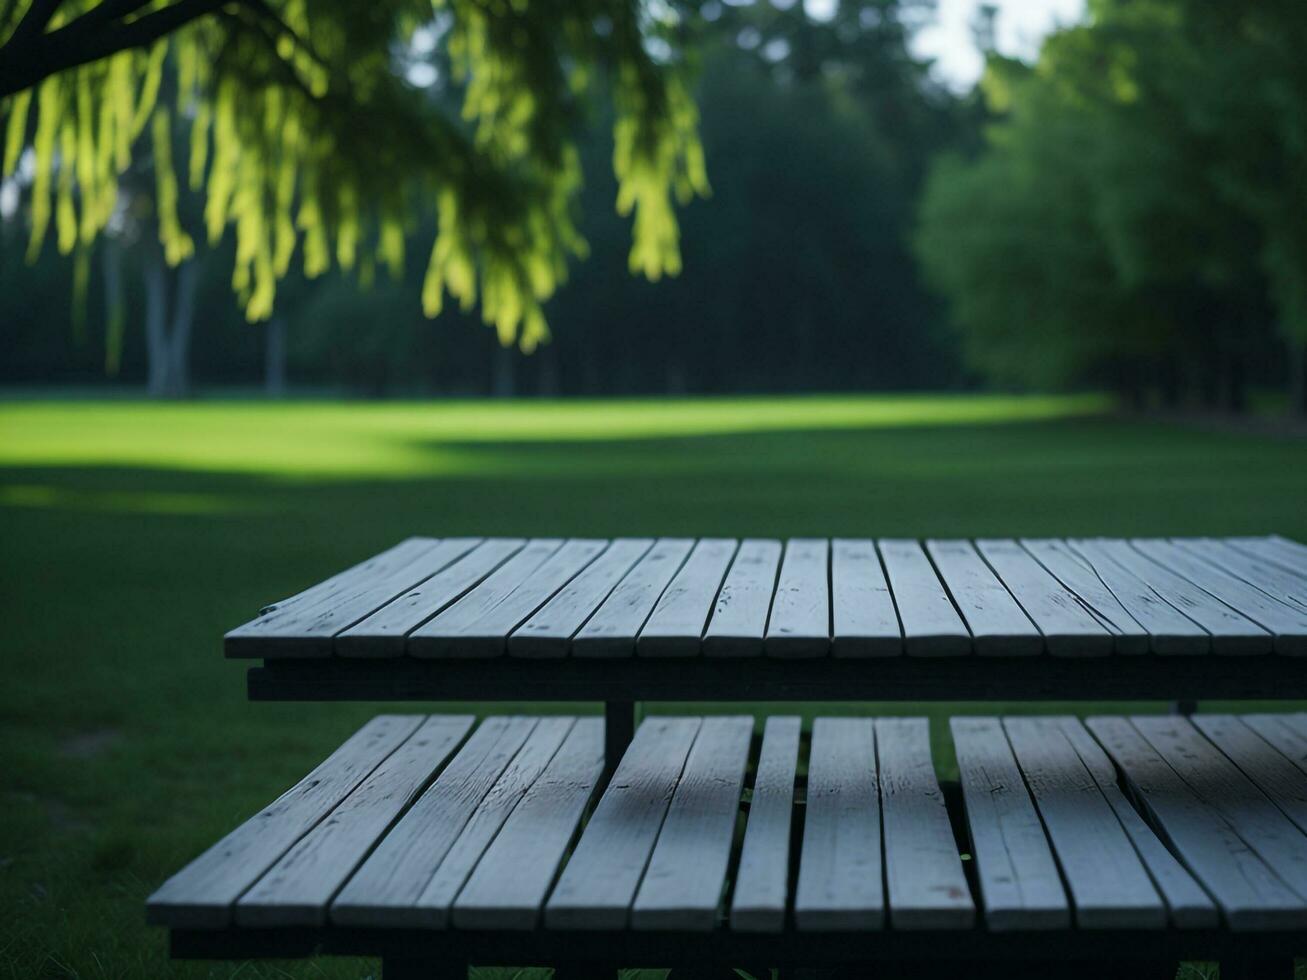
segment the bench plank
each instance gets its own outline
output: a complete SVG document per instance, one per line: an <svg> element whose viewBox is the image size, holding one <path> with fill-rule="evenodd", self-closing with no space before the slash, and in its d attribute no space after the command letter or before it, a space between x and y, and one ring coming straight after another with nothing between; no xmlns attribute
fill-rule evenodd
<svg viewBox="0 0 1307 980"><path fill-rule="evenodd" d="M702 651L707 656L757 656L763 653L763 639L775 589L782 548L780 541L759 539L747 539L742 542L718 594L702 643Z"/></svg>
<svg viewBox="0 0 1307 980"><path fill-rule="evenodd" d="M767 719L753 786L744 838L733 893L730 919L732 928L741 931L778 932L783 929L788 905L791 835L796 777L802 720L793 716L774 716Z"/></svg>
<svg viewBox="0 0 1307 980"><path fill-rule="evenodd" d="M328 814L386 758L416 731L425 719L419 715L381 715L372 719L291 789L200 855L156 890L147 901L147 919L152 924L181 928L219 928L230 924L232 905L243 892ZM469 728L473 720L468 716L462 720Z"/></svg>
<svg viewBox="0 0 1307 980"><path fill-rule="evenodd" d="M814 720L810 753L805 822L794 906L796 926L803 931L870 929L882 928L885 919L882 877L881 832L873 720L866 718L822 718Z"/></svg>
<svg viewBox="0 0 1307 980"><path fill-rule="evenodd" d="M586 827L545 908L545 925L551 928L624 928L628 923L629 911L702 720L696 718L653 717L643 721Z"/></svg>
<svg viewBox="0 0 1307 980"><path fill-rule="evenodd" d="M1284 548L1283 540L1273 536L1266 537L1238 537L1225 539L1231 546L1260 560L1300 575L1307 575L1307 557L1291 548Z"/></svg>
<svg viewBox="0 0 1307 980"><path fill-rule="evenodd" d="M490 574L524 546L524 539L495 538L486 540L456 562L389 603L334 638L333 647L337 655L361 657L401 656L405 650L407 634L457 600Z"/></svg>
<svg viewBox="0 0 1307 980"><path fill-rule="evenodd" d="M1258 560L1231 546L1226 541L1210 538L1172 538L1170 542L1208 564L1220 568L1273 597L1300 610L1307 610L1307 575L1297 575L1269 562Z"/></svg>
<svg viewBox="0 0 1307 980"><path fill-rule="evenodd" d="M241 926L266 927L317 926L325 924L331 898L395 820L416 797L463 740L471 724L467 717L432 716L353 790L330 814L297 842L235 905L234 921Z"/></svg>
<svg viewBox="0 0 1307 980"><path fill-rule="evenodd" d="M964 929L974 926L975 910L931 756L929 724L925 718L879 718L875 723L877 762L883 810L884 851L890 923L896 929Z"/></svg>
<svg viewBox="0 0 1307 980"><path fill-rule="evenodd" d="M1013 540L986 539L976 541L977 548L1043 634L1048 653L1059 656L1102 655L1110 653L1114 645L1112 636L1075 596Z"/></svg>
<svg viewBox="0 0 1307 980"><path fill-rule="evenodd" d="M701 638L719 589L738 544L734 539L705 538L698 542L687 560L662 595L636 641L636 653L641 656L697 656L701 649Z"/></svg>
<svg viewBox="0 0 1307 980"><path fill-rule="evenodd" d="M911 656L954 656L968 654L973 649L971 636L929 560L916 541L908 539L881 539L878 544L903 630L905 652Z"/></svg>
<svg viewBox="0 0 1307 980"><path fill-rule="evenodd" d="M1171 922L1179 929L1216 928L1220 920L1217 908L1205 891L1171 853L1126 798L1117 783L1116 771L1110 759L1077 717L1066 716L1054 719L1089 772L1129 837L1153 882L1168 906Z"/></svg>
<svg viewBox="0 0 1307 980"><path fill-rule="evenodd" d="M528 657L563 657L569 652L572 638L630 570L653 545L653 540L648 538L622 538L614 540L606 550L560 590L538 611L508 637L507 648L510 655Z"/></svg>
<svg viewBox="0 0 1307 980"><path fill-rule="evenodd" d="M1143 554L1194 584L1217 600L1234 609L1272 635L1274 651L1290 655L1307 655L1307 612L1273 598L1253 586L1197 558L1171 543L1160 539L1134 539L1132 543Z"/></svg>
<svg viewBox="0 0 1307 980"><path fill-rule="evenodd" d="M987 925L994 930L1066 928L1070 923L1070 910L1057 868L1036 809L1027 792L1012 752L998 719L985 717L956 717L950 720L971 842Z"/></svg>
<svg viewBox="0 0 1307 980"><path fill-rule="evenodd" d="M374 568L375 574L361 574L350 578L348 586L319 601L281 604L266 614L227 633L224 640L225 653L232 657L331 657L334 636L358 622L396 597L444 569L480 543L480 538L455 538L442 540L431 539L428 546L411 550L409 561Z"/></svg>
<svg viewBox="0 0 1307 980"><path fill-rule="evenodd" d="M829 548L826 539L793 538L787 542L768 621L763 651L769 656L790 657L824 656L830 651L831 617L829 586Z"/></svg>
<svg viewBox="0 0 1307 980"><path fill-rule="evenodd" d="M575 656L634 656L637 637L660 597L689 554L695 542L689 538L660 538L631 571L622 580L572 641L572 650Z"/></svg>
<svg viewBox="0 0 1307 980"><path fill-rule="evenodd" d="M1230 823L1202 799L1127 719L1116 717L1092 717L1085 724L1122 771L1134 795L1171 848L1213 897L1232 930L1299 928L1307 921L1307 906L1245 842Z"/></svg>
<svg viewBox="0 0 1307 980"><path fill-rule="evenodd" d="M1199 714L1191 717L1192 724L1214 745L1302 831L1307 832L1307 776L1236 716L1225 714Z"/></svg>
<svg viewBox="0 0 1307 980"><path fill-rule="evenodd" d="M538 721L532 717L493 717L485 720L458 754L381 841L346 884L330 907L331 921L339 925L363 926L408 924L418 917L413 906L481 801L522 746Z"/></svg>
<svg viewBox="0 0 1307 980"><path fill-rule="evenodd" d="M532 785L497 834L455 900L451 917L456 928L493 929L534 929L538 923L545 898L579 826L585 808L593 796L603 767L603 719L587 717L578 721L542 775Z"/></svg>
<svg viewBox="0 0 1307 980"><path fill-rule="evenodd" d="M853 657L898 655L903 652L902 632L891 591L874 544L870 539L835 539L832 544L831 575L832 603L832 654L837 657Z"/></svg>
<svg viewBox="0 0 1307 980"><path fill-rule="evenodd" d="M1081 928L1164 928L1167 922L1167 911L1138 855L1088 769L1064 734L1057 719L1010 716L1002 722L1015 756L1045 826L1074 907L1075 923Z"/></svg>
<svg viewBox="0 0 1307 980"><path fill-rule="evenodd" d="M927 551L972 634L974 652L983 655L1033 655L1044 651L1044 636L971 544L964 540L932 540L927 542Z"/></svg>
<svg viewBox="0 0 1307 980"><path fill-rule="evenodd" d="M633 929L680 929L705 932L716 926L732 847L754 727L753 716L705 717L692 747L630 913Z"/></svg>
<svg viewBox="0 0 1307 980"><path fill-rule="evenodd" d="M1028 552L1084 604L1113 635L1115 652L1123 654L1144 654L1150 650L1149 633L1125 608L1110 588L1089 563L1073 551L1066 542L1056 539L1020 539L1020 544Z"/></svg>
<svg viewBox="0 0 1307 980"><path fill-rule="evenodd" d="M1297 766L1300 771L1307 772L1307 734L1295 727L1292 715L1278 714L1246 714L1241 716L1242 720L1264 740Z"/></svg>

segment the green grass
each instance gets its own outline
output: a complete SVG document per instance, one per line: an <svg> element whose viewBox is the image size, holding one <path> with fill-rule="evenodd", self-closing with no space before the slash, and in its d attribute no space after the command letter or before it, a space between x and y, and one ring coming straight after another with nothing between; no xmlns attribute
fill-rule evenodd
<svg viewBox="0 0 1307 980"><path fill-rule="evenodd" d="M142 926L142 900L161 879L305 772L377 706L249 704L244 697L243 666L221 659L220 634L260 607L408 534L1036 535L1281 533L1307 539L1307 444L1122 421L1101 415L1099 398L845 398L706 401L479 404L304 404L212 403L170 406L88 401L0 403L0 657L0 908L0 977L363 976L377 969L372 962L258 965L168 963L162 933ZM950 706L825 706L826 711L923 711L943 719ZM939 766L953 764L941 739Z"/></svg>

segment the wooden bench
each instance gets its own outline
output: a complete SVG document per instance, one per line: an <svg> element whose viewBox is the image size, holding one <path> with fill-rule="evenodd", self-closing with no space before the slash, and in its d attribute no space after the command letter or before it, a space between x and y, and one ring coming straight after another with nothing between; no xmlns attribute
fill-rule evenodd
<svg viewBox="0 0 1307 980"><path fill-rule="evenodd" d="M912 975L1171 976L1179 959L1218 960L1223 976L1291 976L1292 956L1307 949L1307 715L1197 715L1193 717L957 717L949 725L959 773L958 784L937 781L925 718L822 717L805 738L796 717L769 717L759 738L752 717L649 717L604 786L602 721L594 718L383 715L374 719L292 789L169 879L148 901L149 921L170 928L174 956L211 958L290 957L320 952L382 957L386 979L465 975L468 966L551 966L592 976L627 967L669 967L704 975L736 966L763 977L770 968L906 967Z"/></svg>

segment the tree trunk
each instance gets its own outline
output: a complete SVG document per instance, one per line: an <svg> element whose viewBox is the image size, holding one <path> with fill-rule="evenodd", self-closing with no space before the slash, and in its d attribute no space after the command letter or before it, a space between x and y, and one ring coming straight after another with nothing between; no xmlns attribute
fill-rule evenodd
<svg viewBox="0 0 1307 980"><path fill-rule="evenodd" d="M502 344L497 346L495 356L493 374L492 393L495 398L512 399L516 394L516 352L514 348Z"/></svg>
<svg viewBox="0 0 1307 980"><path fill-rule="evenodd" d="M161 251L156 247L147 247L144 252L145 309L148 375L147 389L151 397L165 397L169 362L169 347L166 334L167 297L168 289L166 269Z"/></svg>
<svg viewBox="0 0 1307 980"><path fill-rule="evenodd" d="M1307 417L1307 339L1291 339L1288 344L1290 380L1290 411L1293 415Z"/></svg>
<svg viewBox="0 0 1307 980"><path fill-rule="evenodd" d="M106 312L105 369L109 376L114 377L118 375L121 365L126 315L123 294L122 267L122 249L117 241L111 237L105 239L102 248Z"/></svg>
<svg viewBox="0 0 1307 980"><path fill-rule="evenodd" d="M271 399L279 399L284 397L286 384L286 324L283 316L274 315L267 324L265 356L265 396Z"/></svg>
<svg viewBox="0 0 1307 980"><path fill-rule="evenodd" d="M189 356L194 317L195 297L198 285L198 264L192 260L181 263L175 275L170 275L161 251L156 245L145 249L144 274L146 293L146 324L148 375L148 392L152 397L177 398L187 395L190 389ZM172 306L171 325L167 313ZM173 285L170 303L170 279Z"/></svg>
<svg viewBox="0 0 1307 980"><path fill-rule="evenodd" d="M174 309L169 356L169 373L170 377L169 396L176 398L185 397L190 391L189 357L194 316L195 298L198 285L198 266L192 259L181 263L177 270Z"/></svg>

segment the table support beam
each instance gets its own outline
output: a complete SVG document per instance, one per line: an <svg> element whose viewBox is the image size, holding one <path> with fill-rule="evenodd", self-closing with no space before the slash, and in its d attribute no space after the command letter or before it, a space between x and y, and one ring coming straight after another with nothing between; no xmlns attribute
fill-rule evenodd
<svg viewBox="0 0 1307 980"><path fill-rule="evenodd" d="M635 729L635 701L606 701L605 706L605 780L612 774L633 738Z"/></svg>

